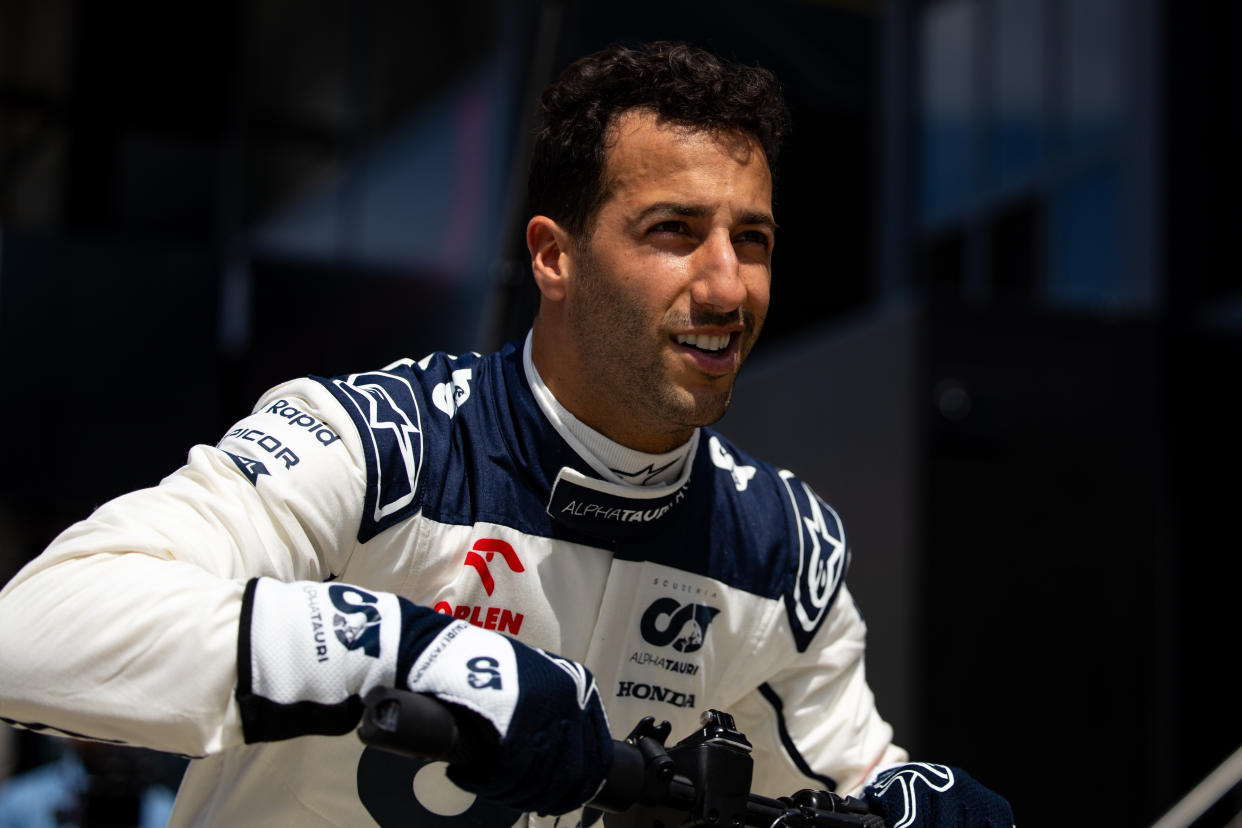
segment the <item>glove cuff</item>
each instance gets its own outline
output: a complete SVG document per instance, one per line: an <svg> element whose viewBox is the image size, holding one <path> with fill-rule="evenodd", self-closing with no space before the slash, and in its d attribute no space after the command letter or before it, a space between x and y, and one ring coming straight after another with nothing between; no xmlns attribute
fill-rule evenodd
<svg viewBox="0 0 1242 828"><path fill-rule="evenodd" d="M270 741L311 734L340 735L356 727L362 712L361 696L374 686L393 684L401 642L402 601L393 594L367 591L346 584L305 582L287 583L265 578L251 580L245 589L239 628L237 697L246 742Z"/></svg>

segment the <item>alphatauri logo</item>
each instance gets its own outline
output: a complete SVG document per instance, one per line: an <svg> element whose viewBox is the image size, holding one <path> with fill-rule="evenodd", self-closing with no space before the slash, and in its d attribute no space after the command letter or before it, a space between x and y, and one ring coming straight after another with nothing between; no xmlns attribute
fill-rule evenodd
<svg viewBox="0 0 1242 828"><path fill-rule="evenodd" d="M380 628L381 614L376 606L378 597L351 586L334 584L328 587L329 598L339 612L334 615L333 624L336 637L349 650L362 649L366 656L375 657L380 656Z"/></svg>
<svg viewBox="0 0 1242 828"><path fill-rule="evenodd" d="M467 679L469 685L475 689L502 689L502 676L499 668L500 664L496 659L489 656L479 656L469 660L466 665L469 672Z"/></svg>
<svg viewBox="0 0 1242 828"><path fill-rule="evenodd" d="M640 624L640 632L644 640L656 647L672 645L675 650L684 653L695 652L701 648L709 625L720 610L714 607L693 603L682 605L674 598L665 597L656 600L643 614Z"/></svg>

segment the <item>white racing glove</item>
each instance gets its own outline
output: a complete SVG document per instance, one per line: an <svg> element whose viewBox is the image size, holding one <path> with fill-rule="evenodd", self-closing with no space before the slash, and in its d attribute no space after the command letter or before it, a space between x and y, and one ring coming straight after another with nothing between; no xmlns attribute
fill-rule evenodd
<svg viewBox="0 0 1242 828"><path fill-rule="evenodd" d="M339 735L357 727L363 707L361 699L372 688L382 686L427 693L477 714L496 731L488 744L471 746L469 763L449 767L449 777L460 787L492 801L531 812L561 814L577 808L595 794L612 762L612 739L593 675L582 665L412 603L391 593L369 591L343 583L283 582L265 578L251 580L245 592L240 626L237 694L246 742L272 741L310 734Z"/></svg>

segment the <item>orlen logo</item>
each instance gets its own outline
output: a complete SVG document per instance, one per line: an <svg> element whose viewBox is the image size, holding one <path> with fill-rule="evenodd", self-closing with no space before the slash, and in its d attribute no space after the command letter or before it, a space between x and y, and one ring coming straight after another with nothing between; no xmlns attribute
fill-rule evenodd
<svg viewBox="0 0 1242 828"><path fill-rule="evenodd" d="M491 538L482 538L475 542L471 550L466 554L465 565L474 567L478 573L487 594L491 596L494 590L495 583L487 565L493 560L495 554L499 552L511 571L519 573L524 571L524 567L512 546L503 540ZM485 556L478 553L485 553Z"/></svg>
<svg viewBox="0 0 1242 828"><path fill-rule="evenodd" d="M720 610L714 607L698 604L680 605L676 599L665 597L654 601L643 615L640 624L640 632L644 640L656 647L671 645L678 651L684 653L695 652L701 648L709 625Z"/></svg>
<svg viewBox="0 0 1242 828"><path fill-rule="evenodd" d="M489 565L498 553L511 572L522 573L525 569L513 547L505 541L494 538L480 538L466 554L464 565L471 567L477 572L487 595L491 597L496 587ZM449 615L486 629L518 634L524 618L522 613L496 607L461 605L455 607L446 601L441 601L433 608L438 612Z"/></svg>

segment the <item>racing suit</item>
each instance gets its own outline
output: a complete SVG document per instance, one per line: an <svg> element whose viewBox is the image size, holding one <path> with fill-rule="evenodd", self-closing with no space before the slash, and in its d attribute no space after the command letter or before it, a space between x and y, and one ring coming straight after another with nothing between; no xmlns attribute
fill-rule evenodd
<svg viewBox="0 0 1242 828"><path fill-rule="evenodd" d="M663 486L625 486L603 479L532 397L529 340L489 355L440 353L341 378L304 378L274 388L215 447L195 446L186 465L154 487L119 497L63 533L0 592L0 715L10 722L194 756L178 794L172 825L513 825L523 815L473 798L448 783L439 763L427 765L366 747L353 734L267 741L243 728L241 707L255 699L244 643L259 634L241 608L251 578L340 582L390 593L578 661L594 672L615 737L646 715L670 722L674 738L690 733L707 707L729 711L755 747L755 791L775 795L806 787L853 790L875 766L905 760L876 709L863 672L864 624L843 582L847 559L846 537L838 515L794 475L746 455L709 428L696 431L681 477ZM306 636L332 635L333 607L322 607L323 624Z"/></svg>

